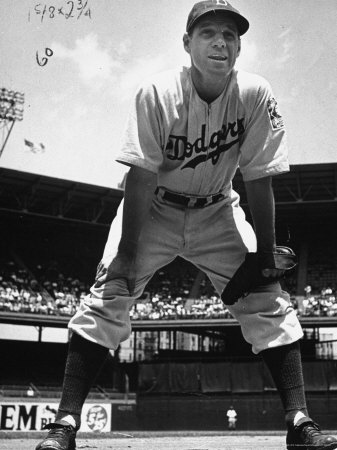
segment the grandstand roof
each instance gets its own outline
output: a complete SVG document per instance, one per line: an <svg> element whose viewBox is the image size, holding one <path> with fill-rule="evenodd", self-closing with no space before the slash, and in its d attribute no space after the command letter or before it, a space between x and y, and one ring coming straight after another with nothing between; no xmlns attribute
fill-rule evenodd
<svg viewBox="0 0 337 450"><path fill-rule="evenodd" d="M17 212L21 214L27 214L97 224L110 224L115 214L117 207L121 200L123 195L123 191L119 189L114 189L56 178L8 169L0 168L0 211L10 213Z"/></svg>
<svg viewBox="0 0 337 450"><path fill-rule="evenodd" d="M311 164L291 166L290 172L274 177L273 182L275 192L275 196L278 204L284 204L305 203L309 204L320 202L337 202L337 163L335 164Z"/></svg>
<svg viewBox="0 0 337 450"><path fill-rule="evenodd" d="M4 168L0 168L0 211L10 213L17 213L104 225L109 225L123 196L123 190L103 187ZM325 164L308 164L291 166L291 172L274 177L273 182L278 216L292 216L292 219L297 221L310 219L311 222L322 218L337 219L337 163L327 163ZM239 171L234 180L234 187L241 196L243 205L247 204L242 178Z"/></svg>

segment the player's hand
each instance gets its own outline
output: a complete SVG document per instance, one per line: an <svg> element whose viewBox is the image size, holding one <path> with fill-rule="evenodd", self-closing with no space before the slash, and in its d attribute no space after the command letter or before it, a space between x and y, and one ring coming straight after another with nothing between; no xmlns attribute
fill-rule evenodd
<svg viewBox="0 0 337 450"><path fill-rule="evenodd" d="M247 296L251 292L256 291L261 288L264 288L282 278L285 273L295 267L297 263L296 255L289 247L277 246L275 251L260 254L253 252L248 252L243 263L238 268L225 287L221 295L222 301L227 305L232 305L237 302L240 298Z"/></svg>
<svg viewBox="0 0 337 450"><path fill-rule="evenodd" d="M132 255L118 253L112 261L107 262L102 260L98 265L95 280L95 287L99 288L105 283L111 280L116 279L125 279L127 283L128 289L131 296L134 292L135 286L135 273L134 256Z"/></svg>

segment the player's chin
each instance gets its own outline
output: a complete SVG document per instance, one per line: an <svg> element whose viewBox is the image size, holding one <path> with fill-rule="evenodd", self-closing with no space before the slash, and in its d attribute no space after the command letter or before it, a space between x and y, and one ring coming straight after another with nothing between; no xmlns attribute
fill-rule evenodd
<svg viewBox="0 0 337 450"><path fill-rule="evenodd" d="M225 74L223 75L229 74L232 69L232 67L228 62L228 60L221 60L209 59L208 63L208 67L211 72Z"/></svg>

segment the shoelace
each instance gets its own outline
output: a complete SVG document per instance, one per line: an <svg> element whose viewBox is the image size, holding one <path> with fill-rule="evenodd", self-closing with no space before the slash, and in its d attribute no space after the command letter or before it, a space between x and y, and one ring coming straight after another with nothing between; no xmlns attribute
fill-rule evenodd
<svg viewBox="0 0 337 450"><path fill-rule="evenodd" d="M304 424L304 426L302 430L302 434L303 432L307 437L312 438L319 436L322 434L320 429L318 425L314 422L313 422L309 424Z"/></svg>
<svg viewBox="0 0 337 450"><path fill-rule="evenodd" d="M72 431L72 427L70 426L71 425L67 426L56 424L49 424L45 426L45 429L49 429L49 437L60 437L64 436L64 431L70 432Z"/></svg>

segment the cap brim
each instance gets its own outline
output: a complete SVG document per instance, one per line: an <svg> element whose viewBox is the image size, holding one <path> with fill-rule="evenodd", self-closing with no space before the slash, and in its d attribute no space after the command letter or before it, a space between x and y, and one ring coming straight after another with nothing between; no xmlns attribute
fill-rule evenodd
<svg viewBox="0 0 337 450"><path fill-rule="evenodd" d="M189 32L194 25L205 15L214 12L221 12L232 17L235 22L237 26L238 30L240 36L244 34L248 31L250 25L248 21L245 17L240 14L233 11L231 11L219 8L220 9L213 9L215 8L206 10L199 15L195 20L190 23L188 29L185 31Z"/></svg>

